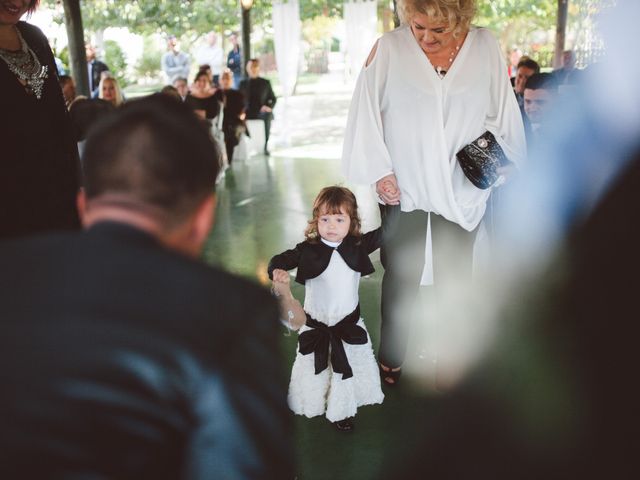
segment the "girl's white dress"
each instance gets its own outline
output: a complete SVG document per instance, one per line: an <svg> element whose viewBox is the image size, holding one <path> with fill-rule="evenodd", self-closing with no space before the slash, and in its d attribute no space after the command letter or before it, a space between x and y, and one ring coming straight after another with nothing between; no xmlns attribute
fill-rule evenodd
<svg viewBox="0 0 640 480"><path fill-rule="evenodd" d="M293 365L288 397L289 406L294 413L311 417L326 414L327 419L333 422L354 416L359 406L382 403L384 396L382 392L378 368L373 352L370 338L367 331L367 343L360 345L343 344L350 365L353 371L353 376L344 380L341 373L334 373L330 361L328 368L316 375L314 363L314 352L304 356L298 351ZM360 273L353 270L347 265L338 252L334 250L327 268L318 277L306 280L304 309L310 316L320 322L333 326L354 310L359 303L358 292ZM357 324L367 330L361 317ZM300 329L299 334L310 329L305 325ZM326 244L334 247L338 245L322 240Z"/></svg>

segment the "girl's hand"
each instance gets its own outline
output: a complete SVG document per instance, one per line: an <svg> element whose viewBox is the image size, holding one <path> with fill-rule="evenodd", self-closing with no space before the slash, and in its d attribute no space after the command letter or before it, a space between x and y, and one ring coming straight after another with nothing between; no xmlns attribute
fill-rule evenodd
<svg viewBox="0 0 640 480"><path fill-rule="evenodd" d="M389 174L376 182L376 192L380 200L389 205L398 205L400 202L400 191L398 187L397 180L394 174Z"/></svg>
<svg viewBox="0 0 640 480"><path fill-rule="evenodd" d="M274 269L272 273L272 278L274 283L284 283L289 284L290 282L290 277L288 272L284 270L280 269Z"/></svg>

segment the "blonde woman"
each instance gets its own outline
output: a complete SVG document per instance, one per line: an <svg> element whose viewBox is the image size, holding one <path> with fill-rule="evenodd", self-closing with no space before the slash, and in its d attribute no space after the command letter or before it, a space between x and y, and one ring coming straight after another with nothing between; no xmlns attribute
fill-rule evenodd
<svg viewBox="0 0 640 480"><path fill-rule="evenodd" d="M522 120L510 83L500 46L488 30L470 25L477 9L475 0L397 0L401 27L382 36L375 44L358 79L350 109L343 151L343 165L346 176L350 181L375 186L384 222L394 218L395 227L382 251L381 257L385 270L382 287L382 316L379 358L381 375L386 385L397 385L405 358L410 329L410 311L420 285L435 285L436 300L447 285L457 285L463 293L462 283L470 279L475 232L483 217L491 189L481 190L468 181L455 158L457 152L487 131L493 133L509 159L517 164L525 156L526 148Z"/></svg>
<svg viewBox="0 0 640 480"><path fill-rule="evenodd" d="M100 82L99 87L99 98L109 102L115 107L120 106L123 102L123 96L118 82L116 78L111 76L103 76Z"/></svg>

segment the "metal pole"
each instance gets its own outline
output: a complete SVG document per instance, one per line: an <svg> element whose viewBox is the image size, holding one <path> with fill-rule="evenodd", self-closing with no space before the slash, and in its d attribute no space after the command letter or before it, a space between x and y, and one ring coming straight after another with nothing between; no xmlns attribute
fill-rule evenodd
<svg viewBox="0 0 640 480"><path fill-rule="evenodd" d="M246 70L246 66L249 59L251 59L251 29L250 8L245 9L241 5L242 23L242 52L243 64L242 69L245 73L246 76L248 76L248 72Z"/></svg>
<svg viewBox="0 0 640 480"><path fill-rule="evenodd" d="M555 47L554 55L553 68L557 69L562 67L562 54L565 48L566 29L567 25L568 9L569 0L558 0L558 8L557 23Z"/></svg>
<svg viewBox="0 0 640 480"><path fill-rule="evenodd" d="M87 65L84 41L84 34L80 4L80 0L64 0L63 2L65 21L69 47L69 53L72 75L75 81L78 94L90 96Z"/></svg>

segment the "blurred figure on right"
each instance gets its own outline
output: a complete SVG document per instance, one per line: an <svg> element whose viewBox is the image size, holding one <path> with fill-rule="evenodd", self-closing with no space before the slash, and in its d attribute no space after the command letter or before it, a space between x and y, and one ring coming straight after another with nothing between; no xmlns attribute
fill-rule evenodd
<svg viewBox="0 0 640 480"><path fill-rule="evenodd" d="M499 260L494 288L477 290L486 307L488 298L503 297L502 305L489 313L494 319L491 346L480 363L474 364L466 380L445 398L425 400L425 411L438 412L423 429L425 441L417 447L412 462L402 458L383 478L419 479L423 478L542 479L560 478L589 480L637 478L640 471L638 444L640 394L637 385L637 305L640 229L637 220L640 214L640 94L636 81L640 73L640 57L628 53L638 45L636 30L640 1L620 0L613 7L605 8L597 20L607 52L574 89L571 99L549 122L549 135L509 189L504 205ZM610 74L624 63L625 75ZM476 322L483 323L481 308L477 309Z"/></svg>

